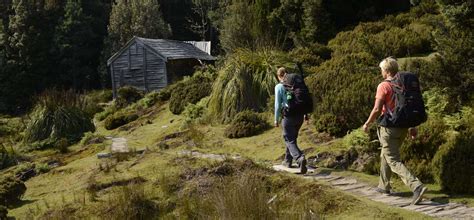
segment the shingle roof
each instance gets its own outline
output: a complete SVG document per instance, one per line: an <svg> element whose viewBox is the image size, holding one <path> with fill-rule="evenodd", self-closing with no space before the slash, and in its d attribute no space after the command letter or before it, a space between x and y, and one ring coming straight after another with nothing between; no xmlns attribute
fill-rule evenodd
<svg viewBox="0 0 474 220"><path fill-rule="evenodd" d="M192 58L202 60L216 60L216 58L210 55L196 47L191 44L185 42L173 40L163 39L151 39L145 38L135 37L129 41L126 46L125 46L108 60L108 65L119 56L125 48L129 47L132 42L136 40L142 42L145 46L149 48L159 55L167 60L180 59L185 59Z"/></svg>
<svg viewBox="0 0 474 220"><path fill-rule="evenodd" d="M191 44L185 42L173 40L161 39L154 39L140 38L136 38L141 41L146 45L150 46L152 48L157 52L161 54L168 59L178 59L193 58L203 60L213 60L217 59L196 47Z"/></svg>

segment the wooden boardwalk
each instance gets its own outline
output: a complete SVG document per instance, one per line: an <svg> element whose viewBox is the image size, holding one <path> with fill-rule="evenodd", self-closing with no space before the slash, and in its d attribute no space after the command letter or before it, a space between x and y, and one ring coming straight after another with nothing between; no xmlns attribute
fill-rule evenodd
<svg viewBox="0 0 474 220"><path fill-rule="evenodd" d="M430 216L435 217L451 219L474 219L474 208L472 208L462 204L452 203L448 203L444 204L431 201L423 201L416 205L411 205L411 197L404 197L393 195L387 195L376 192L374 188L366 183L360 182L353 178L348 177L344 177L326 173L317 173L309 169L307 174L302 176L303 178L326 182L330 185L341 190L358 196L362 196L371 200L392 206L423 213ZM273 170L292 173L299 173L299 169L295 168L288 168L281 165L274 165Z"/></svg>

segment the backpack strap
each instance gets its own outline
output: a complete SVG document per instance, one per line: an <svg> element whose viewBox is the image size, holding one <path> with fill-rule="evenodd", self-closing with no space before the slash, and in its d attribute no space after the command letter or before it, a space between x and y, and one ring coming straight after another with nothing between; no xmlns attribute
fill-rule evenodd
<svg viewBox="0 0 474 220"><path fill-rule="evenodd" d="M392 88L392 94L391 98L393 102L396 102L396 95L394 89L394 84L393 82L397 79L393 78L390 80L386 79L382 81L384 82L388 82L390 85L391 90ZM393 111L387 106L387 103L384 103L384 105L386 112L387 113L391 116L393 115Z"/></svg>

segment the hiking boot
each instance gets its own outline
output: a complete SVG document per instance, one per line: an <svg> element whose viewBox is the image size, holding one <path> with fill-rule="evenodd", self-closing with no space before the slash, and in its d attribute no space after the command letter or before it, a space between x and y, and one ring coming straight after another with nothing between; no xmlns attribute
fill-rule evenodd
<svg viewBox="0 0 474 220"><path fill-rule="evenodd" d="M281 164L285 167L289 168L293 168L292 161L288 161L284 160L284 162L283 160Z"/></svg>
<svg viewBox="0 0 474 220"><path fill-rule="evenodd" d="M397 193L391 189L390 190L386 190L378 187L377 186L374 190L379 193L387 195L391 195Z"/></svg>
<svg viewBox="0 0 474 220"><path fill-rule="evenodd" d="M307 161L303 156L299 164L300 172L302 174L306 174L307 172Z"/></svg>
<svg viewBox="0 0 474 220"><path fill-rule="evenodd" d="M413 195L413 199L411 205L417 205L421 200L423 195L427 189L425 186L421 185L419 186L414 190Z"/></svg>

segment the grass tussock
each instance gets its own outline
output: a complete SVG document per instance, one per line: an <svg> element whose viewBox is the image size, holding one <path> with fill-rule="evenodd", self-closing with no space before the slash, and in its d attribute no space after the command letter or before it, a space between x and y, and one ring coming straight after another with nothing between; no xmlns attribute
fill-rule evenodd
<svg viewBox="0 0 474 220"><path fill-rule="evenodd" d="M272 196L270 191L266 186L264 178L256 173L248 172L244 172L241 178L223 181L225 184L212 192L208 198L215 215L219 217L219 219L233 219L239 217L245 219L275 219L278 215L278 210L275 210L276 207L271 203Z"/></svg>
<svg viewBox="0 0 474 220"><path fill-rule="evenodd" d="M82 219L80 218L78 213L79 211L77 207L72 204L66 204L59 207L53 208L49 210L48 210L37 219L44 220L53 220L78 219Z"/></svg>
<svg viewBox="0 0 474 220"><path fill-rule="evenodd" d="M0 170L16 165L18 162L18 156L14 150L13 149L13 148L8 149L4 146L0 145Z"/></svg>
<svg viewBox="0 0 474 220"><path fill-rule="evenodd" d="M159 212L157 203L153 201L150 197L151 194L146 187L142 184L135 184L133 183L128 185L115 188L112 191L102 203L97 207L100 212L99 217L102 219L153 219L157 217Z"/></svg>
<svg viewBox="0 0 474 220"><path fill-rule="evenodd" d="M81 96L70 90L68 91L48 90L39 96L37 103L30 116L31 119L27 126L25 134L25 140L27 143L42 142L49 142L54 143L56 140L65 139L70 143L79 141L85 132L94 131L95 127L91 120L91 116L84 111L85 101ZM42 145L46 147L51 145Z"/></svg>
<svg viewBox="0 0 474 220"><path fill-rule="evenodd" d="M165 194L165 198L174 198L172 214L181 218L204 219L284 219L289 218L318 219L327 214L336 213L351 207L354 199L328 191L324 186L283 175L255 163L250 160L226 160L194 169L188 168L177 178L162 177L156 184Z"/></svg>
<svg viewBox="0 0 474 220"><path fill-rule="evenodd" d="M238 50L227 58L224 65L218 72L218 77L213 86L210 99L209 108L210 113L216 117L218 121L229 122L233 119L236 114L244 110L249 109L256 111L262 111L266 106L267 100L274 92L274 87L277 83L276 72L277 68L283 66L290 66L291 61L283 52L267 50L255 52L243 49Z"/></svg>

